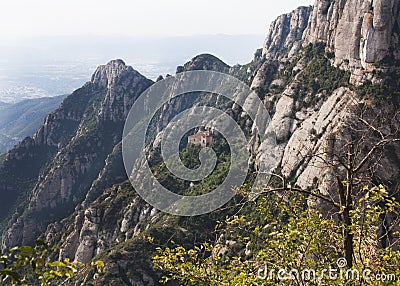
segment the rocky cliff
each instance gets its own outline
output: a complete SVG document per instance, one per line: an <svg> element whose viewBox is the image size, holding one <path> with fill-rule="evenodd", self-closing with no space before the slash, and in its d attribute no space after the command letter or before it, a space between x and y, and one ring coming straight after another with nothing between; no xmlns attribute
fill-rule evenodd
<svg viewBox="0 0 400 286"><path fill-rule="evenodd" d="M314 7L307 29L304 36L304 45L315 42L323 42L327 44L328 48L334 52L335 56L334 61L336 65L342 65L353 70L358 80L363 79L363 72L371 72L380 65L385 63L389 66L393 65L393 61L400 59L399 41L400 31L400 19L399 2L394 0L341 0L337 1L325 0L316 0Z"/></svg>
<svg viewBox="0 0 400 286"><path fill-rule="evenodd" d="M67 219L50 225L45 233L46 241L63 241L63 249L59 254L60 258L73 257L80 261L89 261L95 256L118 242L124 242L136 237L141 233L140 222L154 216L157 212L154 208L146 204L135 194L133 189L128 187L128 184L113 186L117 177L120 183L127 180L122 160L121 144L117 144L111 154L107 157L105 166L87 193L82 205ZM156 128L158 132L155 142L161 137L165 123L171 120L173 116L192 106L205 101L210 102L210 97L199 94L194 96L178 97L167 104L158 116L159 120ZM229 71L229 66L214 56L204 54L195 57L184 65L184 71L190 71L202 69L224 72ZM107 218L112 221L105 221L104 212L110 213L110 208L115 208L116 213ZM102 214L98 215L99 204L103 206ZM61 239L57 237L61 229L64 235ZM124 200L118 200L122 192ZM102 233L107 236L101 239ZM103 193L109 186L111 189ZM101 229L107 227L106 231ZM150 221L154 222L155 218Z"/></svg>
<svg viewBox="0 0 400 286"><path fill-rule="evenodd" d="M50 157L37 169L41 170L31 189L27 186L28 199L21 206L22 211L16 210L9 222L7 229L3 235L3 246L8 247L19 244L31 244L35 238L46 229L48 223L61 219L72 212L75 208L85 197L92 183L101 171L108 154L112 153L113 148L121 139L123 120L134 101L152 82L141 75L130 67L126 66L121 60L115 60L104 66L100 66L95 72L91 81L64 100L59 109L45 118L44 124L31 139L27 139L18 147L7 155L3 165L16 164L28 160L32 149L41 146L46 150L53 150L54 157ZM19 152L23 148L24 153Z"/></svg>
<svg viewBox="0 0 400 286"><path fill-rule="evenodd" d="M213 235L212 231L217 221L226 216L227 210L193 218L179 218L160 213L140 199L129 184L122 164L121 141L123 121L136 99L152 82L121 61L117 60L96 69L91 81L68 97L57 111L49 115L33 138L28 138L7 154L0 169L1 194L10 194L8 208L14 212L3 235L3 246L8 247L16 244L30 243L39 236L60 249L52 254L59 258L69 257L86 263L96 256L106 261L106 272L99 277L90 271L77 275L73 285L157 285L161 273L153 269L150 260L156 245L164 245L171 240L190 245ZM285 178L287 183L335 197L335 176L343 178L347 144L353 141L358 159L362 159L380 138L398 134L400 119L398 115L399 77L395 71L398 67L398 5L396 1L341 0L337 1L317 0L314 7L301 7L273 21L262 50L249 65L230 67L212 55L200 55L177 69L177 73L194 70L212 70L231 74L248 82L262 100L272 117L270 125L276 134L277 144L257 141L254 123L230 103L219 106L238 121L248 135L252 166L255 172L268 163L271 156L279 158L273 171ZM400 189L400 144L393 144L379 150L380 165L372 159L360 169L363 179L359 183L370 182L383 184L394 193ZM156 142L170 118L190 106L213 102L209 97L170 100L156 117L154 136ZM392 57L394 61L382 68L378 64ZM152 142L145 151L154 151L158 144ZM327 214L334 210L320 204ZM8 174L14 174L15 182L7 179ZM18 182L23 182L23 191L18 191ZM363 83L368 78L375 82Z"/></svg>
<svg viewBox="0 0 400 286"><path fill-rule="evenodd" d="M311 5L310 7L299 7L290 13L281 15L271 23L270 28L265 40L262 51L262 56L268 59L276 59L286 57L291 57L299 51L301 47L303 33L307 26L312 9Z"/></svg>

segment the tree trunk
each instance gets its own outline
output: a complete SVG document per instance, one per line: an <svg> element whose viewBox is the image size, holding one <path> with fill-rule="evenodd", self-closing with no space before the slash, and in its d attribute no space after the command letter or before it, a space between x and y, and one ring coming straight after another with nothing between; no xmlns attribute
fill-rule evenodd
<svg viewBox="0 0 400 286"><path fill-rule="evenodd" d="M343 243L344 255L346 259L348 268L351 268L353 264L353 259L354 247L353 243L354 237L352 230L351 231L352 225L352 220L350 214L353 207L353 201L352 197L353 195L352 191L353 181L353 173L354 151L354 147L351 142L348 146L348 151L347 158L348 162L347 175L347 183L345 199L346 199L344 213L343 211L344 226Z"/></svg>
<svg viewBox="0 0 400 286"><path fill-rule="evenodd" d="M353 181L353 167L354 157L353 148L354 150L353 144L348 144L347 164L346 189L343 184L343 183L339 177L337 177L337 181L341 210L341 219L343 223L343 255L347 262L347 267L350 268L353 266L354 242L354 236L352 230L352 221L350 213L353 207L352 191Z"/></svg>

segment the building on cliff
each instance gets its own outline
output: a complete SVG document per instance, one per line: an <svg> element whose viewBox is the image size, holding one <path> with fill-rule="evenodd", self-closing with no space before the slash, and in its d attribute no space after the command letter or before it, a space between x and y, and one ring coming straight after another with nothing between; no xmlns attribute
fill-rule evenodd
<svg viewBox="0 0 400 286"><path fill-rule="evenodd" d="M213 132L211 131L200 131L195 134L188 137L188 144L199 145L200 145L203 147L205 147L213 143L214 141Z"/></svg>

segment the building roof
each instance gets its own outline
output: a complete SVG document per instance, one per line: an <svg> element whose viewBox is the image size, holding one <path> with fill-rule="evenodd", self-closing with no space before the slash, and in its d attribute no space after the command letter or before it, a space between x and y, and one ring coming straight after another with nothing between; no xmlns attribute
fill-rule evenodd
<svg viewBox="0 0 400 286"><path fill-rule="evenodd" d="M208 137L212 136L211 132L209 131L203 131L201 132L197 132L197 133L190 136L189 137L189 138L193 138L200 139L204 137Z"/></svg>

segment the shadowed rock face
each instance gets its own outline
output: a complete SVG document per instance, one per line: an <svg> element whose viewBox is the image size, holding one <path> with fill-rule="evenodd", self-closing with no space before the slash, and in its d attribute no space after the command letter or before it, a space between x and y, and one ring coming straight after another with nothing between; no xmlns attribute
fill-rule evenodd
<svg viewBox="0 0 400 286"><path fill-rule="evenodd" d="M221 72L226 72L228 71L230 67L225 63L213 55L209 54L202 54L195 57L190 61L184 65L181 69L178 66L177 72L188 71L203 70L207 70Z"/></svg>
<svg viewBox="0 0 400 286"><path fill-rule="evenodd" d="M340 64L345 60L349 61L351 67L371 70L373 65L381 61L386 57L390 57L394 59L400 59L399 40L399 29L400 19L399 2L395 0L340 0L336 1L326 0L316 0L312 14L306 31L304 37L304 45L315 42L321 41L326 43L335 53L335 63Z"/></svg>

